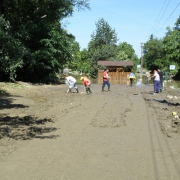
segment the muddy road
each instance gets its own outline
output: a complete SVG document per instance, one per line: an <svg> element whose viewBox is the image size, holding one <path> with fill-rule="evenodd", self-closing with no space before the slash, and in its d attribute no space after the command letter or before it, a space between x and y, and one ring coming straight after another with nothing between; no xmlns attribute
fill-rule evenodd
<svg viewBox="0 0 180 180"><path fill-rule="evenodd" d="M93 84L91 88L93 93L89 95L85 95L83 85L79 86L80 93L66 93L67 89L67 85L34 85L20 82L16 87L10 88L5 85L1 85L0 106L0 165L1 169L0 176L0 180L108 180L142 180L146 179L151 180L158 179L167 180L180 180L180 136L179 119L173 120L172 112L177 112L180 116L180 106L178 97L180 97L180 91L167 88L161 94L153 94L153 85L139 87L135 86L131 87L123 85L111 85L111 92L101 92L101 85Z"/></svg>

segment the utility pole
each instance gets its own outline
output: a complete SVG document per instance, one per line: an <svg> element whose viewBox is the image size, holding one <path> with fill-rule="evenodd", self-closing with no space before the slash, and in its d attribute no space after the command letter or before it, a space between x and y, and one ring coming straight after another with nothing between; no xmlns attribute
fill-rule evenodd
<svg viewBox="0 0 180 180"><path fill-rule="evenodd" d="M141 78L142 80L142 75L143 63L143 49L144 43L141 43Z"/></svg>

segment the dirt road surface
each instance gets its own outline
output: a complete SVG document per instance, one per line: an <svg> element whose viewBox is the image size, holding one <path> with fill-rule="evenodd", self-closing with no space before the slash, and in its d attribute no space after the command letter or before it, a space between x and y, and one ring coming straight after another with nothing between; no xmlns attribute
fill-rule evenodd
<svg viewBox="0 0 180 180"><path fill-rule="evenodd" d="M101 85L93 84L91 88L93 93L86 96L82 85L79 86L80 93L66 93L67 89L67 85L34 85L20 82L16 88L8 88L4 85L1 90L0 103L0 180L146 180L180 180L180 136L179 119L173 120L172 112L176 112L180 115L180 106L179 102L180 92L168 89L159 94L153 94L153 85L136 87L136 86L131 87L123 85L111 85L111 92L101 92Z"/></svg>

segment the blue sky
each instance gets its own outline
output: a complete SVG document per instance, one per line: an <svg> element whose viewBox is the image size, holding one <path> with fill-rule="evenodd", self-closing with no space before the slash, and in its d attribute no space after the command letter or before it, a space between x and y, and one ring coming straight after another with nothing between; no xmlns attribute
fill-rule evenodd
<svg viewBox="0 0 180 180"><path fill-rule="evenodd" d="M88 47L88 43L90 42L92 33L97 29L95 23L97 23L99 19L103 18L110 26L110 27L116 31L118 39L119 39L118 44L123 42L127 42L128 44L132 45L138 57L141 57L141 43L147 42L151 34L154 34L155 37L160 38L164 37L166 32L166 27L173 28L175 23L177 19L180 15L180 0L124 0L89 0L90 4L91 10L79 11L75 11L72 17L67 18L64 20L65 26L68 32L72 34L76 37L76 41L80 44L81 50Z"/></svg>

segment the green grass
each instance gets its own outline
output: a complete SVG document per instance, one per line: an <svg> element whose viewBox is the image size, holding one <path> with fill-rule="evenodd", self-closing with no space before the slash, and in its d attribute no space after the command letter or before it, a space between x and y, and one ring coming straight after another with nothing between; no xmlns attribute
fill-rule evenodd
<svg viewBox="0 0 180 180"><path fill-rule="evenodd" d="M0 82L0 94L4 94L7 90L17 89L21 89L26 87L25 86L21 84L15 83L4 82Z"/></svg>

